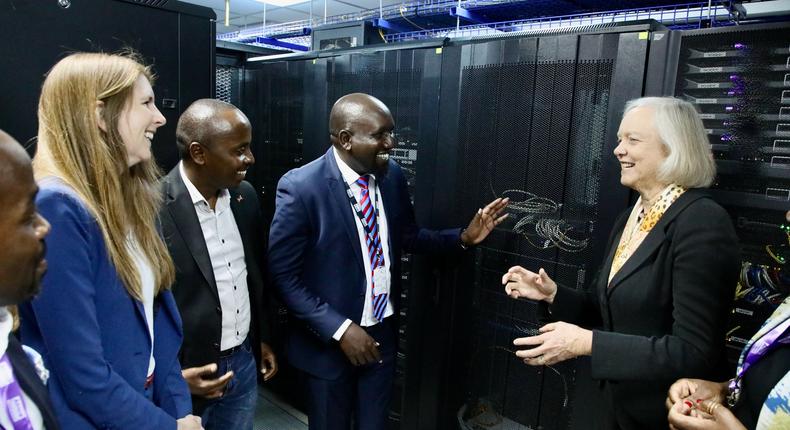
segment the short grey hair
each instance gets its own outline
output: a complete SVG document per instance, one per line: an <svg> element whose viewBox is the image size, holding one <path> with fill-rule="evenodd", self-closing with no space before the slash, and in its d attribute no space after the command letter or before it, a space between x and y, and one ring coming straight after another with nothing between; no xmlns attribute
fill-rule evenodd
<svg viewBox="0 0 790 430"><path fill-rule="evenodd" d="M660 139L669 154L659 169L658 178L663 183L673 183L688 188L705 188L712 184L716 175L716 166L711 150L709 141L702 121L694 106L689 102L673 97L643 97L627 102L624 111L624 115L634 109L644 107L654 109L654 125Z"/></svg>

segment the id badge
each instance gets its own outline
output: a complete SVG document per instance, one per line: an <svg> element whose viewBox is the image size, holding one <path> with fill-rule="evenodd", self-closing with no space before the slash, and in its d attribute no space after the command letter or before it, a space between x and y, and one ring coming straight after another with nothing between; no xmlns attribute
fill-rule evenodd
<svg viewBox="0 0 790 430"><path fill-rule="evenodd" d="M373 275L374 289L373 294L378 295L384 293L389 293L390 289L390 271L385 267L377 267L374 271Z"/></svg>

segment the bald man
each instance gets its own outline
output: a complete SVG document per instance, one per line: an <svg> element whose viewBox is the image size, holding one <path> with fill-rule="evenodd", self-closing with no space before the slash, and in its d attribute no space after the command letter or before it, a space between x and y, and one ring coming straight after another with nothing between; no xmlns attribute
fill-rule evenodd
<svg viewBox="0 0 790 430"><path fill-rule="evenodd" d="M57 429L58 425L44 384L47 374L39 355L33 351L22 346L11 333L14 319L7 308L30 299L39 292L41 279L46 269L44 238L50 230L50 224L36 211L35 198L38 188L34 180L30 158L23 148L7 134L0 130L0 220L0 389L8 407L0 408L0 428L11 429L19 428L46 429Z"/></svg>
<svg viewBox="0 0 790 430"><path fill-rule="evenodd" d="M233 105L213 99L201 99L189 106L178 121L176 135L181 161L164 179L162 188L165 204L160 213L163 234L176 267L176 280L173 291L183 321L184 337L180 358L184 375L193 396L194 414L200 414L205 429L229 429L252 430L257 395L257 373L267 381L278 371L275 355L267 344L269 325L265 305L263 264L265 239L259 202L252 186L244 180L247 171L255 162L250 150L251 128L248 118Z"/></svg>
<svg viewBox="0 0 790 430"><path fill-rule="evenodd" d="M400 273L401 251L418 252L461 250L481 242L505 216L499 214L508 201L498 199L479 211L465 230L458 229L435 231L420 228L416 223L404 176L400 168L388 156L395 144L393 118L387 106L372 96L356 93L341 97L330 110L329 139L332 144L324 156L283 176L278 183L275 214L270 232L269 267L274 283L287 307L298 321L292 328L287 343L289 361L306 374L310 429L348 430L354 417L356 430L379 430L388 428L387 413L395 367L397 317L400 295Z"/></svg>

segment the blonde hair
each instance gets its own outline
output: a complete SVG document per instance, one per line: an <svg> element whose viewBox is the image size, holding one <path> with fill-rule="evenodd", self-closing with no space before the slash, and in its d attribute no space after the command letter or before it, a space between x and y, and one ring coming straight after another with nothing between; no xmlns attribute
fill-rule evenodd
<svg viewBox="0 0 790 430"><path fill-rule="evenodd" d="M624 115L635 108L646 107L653 109L654 113L654 126L662 142L668 151L669 155L659 168L658 179L667 184L672 183L688 188L702 188L710 186L716 175L716 168L709 142L702 120L692 104L686 101L671 97L644 97L626 102Z"/></svg>
<svg viewBox="0 0 790 430"><path fill-rule="evenodd" d="M153 160L149 159L128 167L126 147L119 133L118 122L123 111L130 105L134 84L141 75L153 81L151 70L136 61L133 54L115 55L100 53L75 53L61 60L50 70L43 85L38 110L38 149L32 163L36 180L50 175L59 177L77 193L95 217L102 232L111 261L129 294L137 300L142 300L140 275L130 251L127 238L130 234L137 239L140 251L148 260L155 275L156 294L170 287L175 277L175 269L167 248L158 234L155 225L161 201L158 185L161 172ZM97 100L105 103L101 113L107 131L100 130L97 118Z"/></svg>

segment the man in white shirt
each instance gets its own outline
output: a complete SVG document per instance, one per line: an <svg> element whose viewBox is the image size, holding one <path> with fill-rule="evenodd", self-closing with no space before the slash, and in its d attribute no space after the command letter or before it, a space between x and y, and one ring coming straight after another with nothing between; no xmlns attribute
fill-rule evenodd
<svg viewBox="0 0 790 430"><path fill-rule="evenodd" d="M183 320L184 338L180 357L184 376L193 395L194 412L201 415L206 429L252 429L257 393L257 375L259 371L266 381L278 371L275 356L266 341L270 325L266 321L263 264L265 239L259 202L254 189L244 178L254 159L250 150L251 128L248 118L233 105L212 99L201 99L189 106L179 119L176 132L181 161L164 179L162 189L165 205L160 213L163 235L175 263L177 275L173 290Z"/></svg>
<svg viewBox="0 0 790 430"><path fill-rule="evenodd" d="M38 214L34 200L38 189L34 179L29 156L17 142L4 132L0 130L0 205L3 209L0 213L0 429L59 429L44 383L48 375L39 355L30 349L24 349L12 333L13 317L8 307L30 299L39 291L41 278L46 270L44 238L50 230L50 224Z"/></svg>

